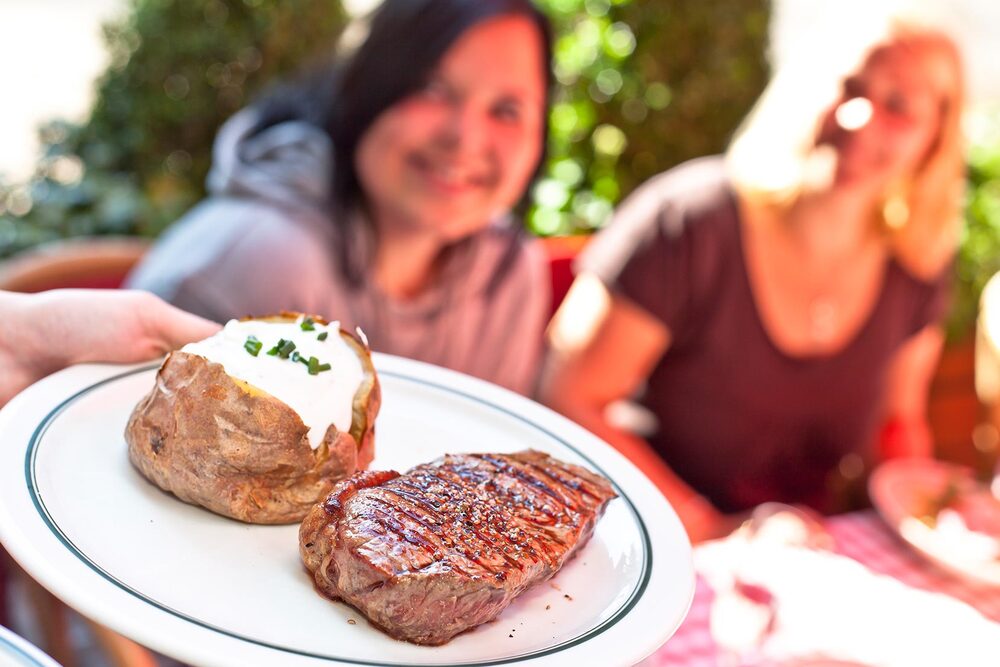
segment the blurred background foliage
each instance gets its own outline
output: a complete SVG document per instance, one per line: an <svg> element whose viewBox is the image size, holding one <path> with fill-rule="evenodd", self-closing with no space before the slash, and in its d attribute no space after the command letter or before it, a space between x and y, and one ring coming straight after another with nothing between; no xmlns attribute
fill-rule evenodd
<svg viewBox="0 0 1000 667"><path fill-rule="evenodd" d="M291 74L301 64L328 51L347 20L340 3L333 0L130 0L120 19L104 26L104 40L110 56L109 67L96 83L97 90L90 116L81 126L55 120L40 128L42 151L35 173L29 184L0 184L0 257L47 240L83 235L130 234L154 237L204 195L204 180L210 166L212 141L219 126L275 79Z"/></svg>
<svg viewBox="0 0 1000 667"><path fill-rule="evenodd" d="M104 37L111 63L99 81L92 114L81 126L54 119L39 130L44 150L29 183L0 183L0 258L48 240L82 235L156 235L202 197L215 131L233 112L251 102L262 89L312 59L328 53L349 17L338 0L130 0L120 19L105 26ZM557 81L546 167L523 206L529 228L541 236L586 233L602 225L617 202L648 177L690 158L720 152L766 83L767 0L674 0L668 3L639 0L537 0L553 19L556 31L555 68ZM954 335L970 330L981 286L1000 266L1000 112L979 114L972 133L968 222L957 264L957 297L951 328Z"/></svg>
<svg viewBox="0 0 1000 667"><path fill-rule="evenodd" d="M90 117L81 127L55 120L40 130L45 150L31 183L0 187L0 257L52 238L101 234L155 235L202 197L215 131L228 116L252 100L263 87L330 49L348 17L337 0L131 0L124 16L104 29L112 65L97 83L96 101ZM591 230L605 222L613 204L645 178L689 158L720 150L765 83L766 0L680 0L666 4L631 0L542 0L540 4L553 18L557 35L555 64L559 85L552 117L548 165L525 205L529 227L541 235L568 234Z"/></svg>
<svg viewBox="0 0 1000 667"><path fill-rule="evenodd" d="M732 0L656 2L637 0L543 0L543 4L556 25L555 72L559 85L550 122L549 162L543 178L534 186L528 220L531 229L541 235L580 233L601 226L614 204L648 177L691 158L720 152L767 82L765 55L769 4L766 0Z"/></svg>
<svg viewBox="0 0 1000 667"><path fill-rule="evenodd" d="M968 185L964 227L958 255L956 259L955 297L949 325L949 336L953 339L966 335L972 330L978 310L979 296L988 279L1000 270L1000 105L977 109L971 116L967 125L969 143L968 160Z"/></svg>

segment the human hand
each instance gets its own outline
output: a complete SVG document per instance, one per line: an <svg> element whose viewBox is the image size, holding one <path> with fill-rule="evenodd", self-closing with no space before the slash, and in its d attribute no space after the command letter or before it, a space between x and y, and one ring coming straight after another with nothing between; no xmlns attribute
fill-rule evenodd
<svg viewBox="0 0 1000 667"><path fill-rule="evenodd" d="M692 543L696 544L702 542L728 537L746 523L751 517L751 512L746 512L742 513L728 514L719 513L713 522L699 526L696 536L692 538Z"/></svg>
<svg viewBox="0 0 1000 667"><path fill-rule="evenodd" d="M705 499L699 496L695 496L687 501L679 511L679 515L693 545L703 542L726 537L735 531L751 518L752 511L732 514L727 514L718 510Z"/></svg>
<svg viewBox="0 0 1000 667"><path fill-rule="evenodd" d="M0 292L0 405L37 380L65 366L86 362L105 362L128 363L155 358L188 342L205 338L219 330L219 325L178 309L147 292L127 290L55 290L31 295Z"/></svg>

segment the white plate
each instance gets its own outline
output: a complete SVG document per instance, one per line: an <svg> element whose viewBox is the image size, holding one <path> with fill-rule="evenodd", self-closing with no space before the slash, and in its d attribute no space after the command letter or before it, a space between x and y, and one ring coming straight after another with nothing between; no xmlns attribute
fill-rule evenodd
<svg viewBox="0 0 1000 667"><path fill-rule="evenodd" d="M882 464L874 471L869 481L869 494L876 509L890 527L920 553L943 569L974 583L1000 587L1000 560L983 556L982 543L989 540L986 536L966 531L956 532L930 526L920 520L930 503L941 497L950 483L974 484L972 472L966 468L930 459L895 459Z"/></svg>
<svg viewBox="0 0 1000 667"><path fill-rule="evenodd" d="M252 526L183 503L146 482L129 464L122 432L133 406L152 387L156 366L81 365L50 376L15 398L0 414L0 539L17 561L47 588L83 613L147 646L194 665L601 665L633 665L665 642L682 621L694 593L690 545L674 512L639 471L608 445L550 410L498 387L449 370L385 355L375 355L383 391L373 469L404 470L448 452L540 450L593 469L612 480L621 498L611 501L589 544L552 580L524 593L497 619L436 648L399 642L371 627L357 611L319 596L298 559L297 526Z"/></svg>
<svg viewBox="0 0 1000 667"><path fill-rule="evenodd" d="M0 667L60 667L57 663L39 649L6 628L0 626Z"/></svg>

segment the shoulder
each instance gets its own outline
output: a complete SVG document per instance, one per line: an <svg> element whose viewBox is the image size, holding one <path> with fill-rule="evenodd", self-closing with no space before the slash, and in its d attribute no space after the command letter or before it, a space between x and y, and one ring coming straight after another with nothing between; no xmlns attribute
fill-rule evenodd
<svg viewBox="0 0 1000 667"><path fill-rule="evenodd" d="M237 282L243 277L268 275L272 280L288 274L298 275L321 262L330 244L331 224L328 220L306 214L292 215L288 210L232 197L212 197L194 208L166 232L129 278L129 286L151 291L168 300L186 283L206 281Z"/></svg>
<svg viewBox="0 0 1000 667"><path fill-rule="evenodd" d="M734 192L725 170L722 158L713 156L690 161L652 178L641 186L619 206L607 227L601 231L581 256L577 269L592 271L607 279L613 278L635 255L646 252L658 254L672 250L710 256L729 247L737 236L738 213Z"/></svg>
<svg viewBox="0 0 1000 667"><path fill-rule="evenodd" d="M690 160L651 178L639 187L626 201L640 200L648 202L666 203L673 202L696 205L703 204L731 191L730 181L726 173L725 162L722 156L708 156Z"/></svg>
<svg viewBox="0 0 1000 667"><path fill-rule="evenodd" d="M613 217L611 226L633 226L662 227L664 232L671 234L680 233L685 226L703 224L729 212L733 199L733 191L725 172L723 160L719 157L714 156L686 162L647 181L623 202Z"/></svg>

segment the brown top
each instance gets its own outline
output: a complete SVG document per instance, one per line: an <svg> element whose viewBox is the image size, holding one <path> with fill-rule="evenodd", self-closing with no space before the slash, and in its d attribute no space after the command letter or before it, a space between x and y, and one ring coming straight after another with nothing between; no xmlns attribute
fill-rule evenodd
<svg viewBox="0 0 1000 667"><path fill-rule="evenodd" d="M841 459L851 451L869 460L880 416L879 408L890 360L905 341L941 316L947 304L948 279L929 285L909 275L895 260L889 259L876 307L854 338L839 353L818 357L792 357L779 350L767 335L754 302L743 254L740 219L735 195L718 157L689 162L648 182L622 206L611 226L581 256L578 269L593 271L609 285L662 321L672 333L672 344L651 375L641 402L654 413L660 426L650 442L680 476L724 511L737 511L768 500L803 503L822 509L829 507L828 484Z"/></svg>

